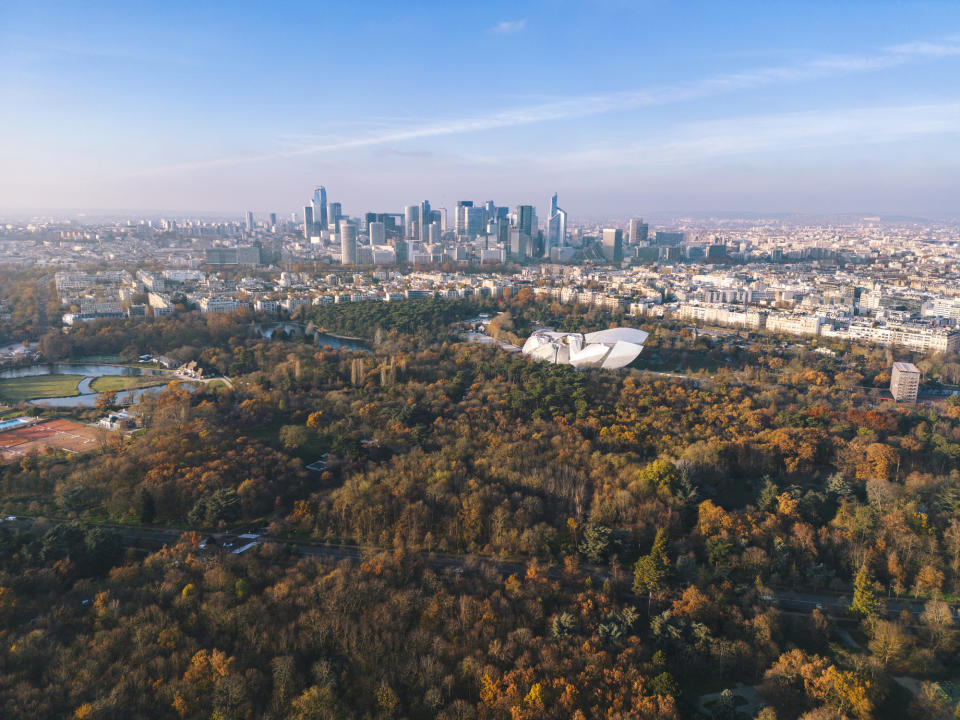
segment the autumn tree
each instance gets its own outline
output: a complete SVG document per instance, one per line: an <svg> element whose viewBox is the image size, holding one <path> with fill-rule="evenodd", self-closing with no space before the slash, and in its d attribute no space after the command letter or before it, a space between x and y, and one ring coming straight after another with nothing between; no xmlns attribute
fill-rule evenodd
<svg viewBox="0 0 960 720"><path fill-rule="evenodd" d="M854 579L853 596L848 610L852 615L863 618L873 615L877 609L877 600L874 587L874 580L869 568L865 562L858 571Z"/></svg>
<svg viewBox="0 0 960 720"><path fill-rule="evenodd" d="M669 547L667 534L665 528L659 528L656 533L653 544L649 553L640 557L637 561L634 568L633 591L638 594L651 594L655 591L663 589L670 573Z"/></svg>

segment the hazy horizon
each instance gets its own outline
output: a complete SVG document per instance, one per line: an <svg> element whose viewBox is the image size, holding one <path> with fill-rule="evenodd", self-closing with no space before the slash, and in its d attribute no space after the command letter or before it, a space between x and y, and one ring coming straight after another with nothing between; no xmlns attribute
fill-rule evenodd
<svg viewBox="0 0 960 720"><path fill-rule="evenodd" d="M856 220L877 221L887 224L899 224L912 222L954 225L960 223L960 215L911 214L873 211L808 212L780 210L759 211L710 209L704 210L687 209L683 210L658 210L636 213L585 214L570 218L571 225L625 222L633 217L641 217L653 225L669 224L684 220L699 222L711 221L742 222L782 221L800 224L830 222L842 223ZM45 220L56 222L81 222L88 221L92 223L133 220L195 220L213 222L245 222L246 210L202 210L190 211L165 208L156 209L114 208L73 209L65 208L32 208L14 209L0 208L0 223ZM267 209L262 211L252 211L256 221L266 221L270 213L276 212L279 220L290 220L290 214ZM403 207L379 207L377 211L401 214ZM358 218L364 211L347 215ZM538 217L542 226L546 218ZM453 208L447 208L452 215Z"/></svg>

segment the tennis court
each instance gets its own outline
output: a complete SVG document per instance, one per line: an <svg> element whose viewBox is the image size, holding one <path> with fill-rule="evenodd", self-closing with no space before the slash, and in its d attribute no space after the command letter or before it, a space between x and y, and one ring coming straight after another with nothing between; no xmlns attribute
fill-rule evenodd
<svg viewBox="0 0 960 720"><path fill-rule="evenodd" d="M70 452L83 452L97 448L103 433L101 429L62 419L55 419L24 427L20 427L0 432L0 461L8 462L17 460L33 452L41 454L56 450L64 450Z"/></svg>

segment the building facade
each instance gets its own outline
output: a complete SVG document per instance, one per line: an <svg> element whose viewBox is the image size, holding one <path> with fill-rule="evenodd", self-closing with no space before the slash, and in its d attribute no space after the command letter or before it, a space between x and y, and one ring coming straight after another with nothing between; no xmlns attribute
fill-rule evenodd
<svg viewBox="0 0 960 720"><path fill-rule="evenodd" d="M891 393L897 402L908 402L915 403L918 397L920 372L913 363L897 362L892 366L890 387Z"/></svg>

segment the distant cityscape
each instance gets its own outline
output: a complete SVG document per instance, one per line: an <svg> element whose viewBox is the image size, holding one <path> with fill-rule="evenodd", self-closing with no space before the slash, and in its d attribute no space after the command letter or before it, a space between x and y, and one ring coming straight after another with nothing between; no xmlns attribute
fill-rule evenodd
<svg viewBox="0 0 960 720"><path fill-rule="evenodd" d="M535 206L463 200L451 208L433 207L428 200L405 206L401 212L370 211L351 217L318 185L300 214L248 213L239 221L219 222L186 218L103 222L53 221L0 225L0 263L50 266L62 304L70 306L64 324L121 316L155 317L174 312L179 302L207 313L248 309L255 312L291 314L300 306L435 297L505 296L524 289L558 303L595 306L638 318L672 317L701 324L899 347L926 354L960 350L960 228L951 224L866 217L828 225L778 219L678 219L673 225L655 226L638 217L610 224L573 224L554 193L542 222ZM252 271L246 276L223 272L229 269Z"/></svg>

